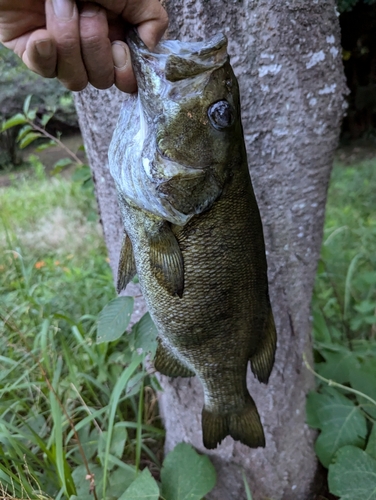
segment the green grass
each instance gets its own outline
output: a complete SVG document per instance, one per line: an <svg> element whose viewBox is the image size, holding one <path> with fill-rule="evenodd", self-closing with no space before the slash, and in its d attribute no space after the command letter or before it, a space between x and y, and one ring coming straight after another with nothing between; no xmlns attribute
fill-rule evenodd
<svg viewBox="0 0 376 500"><path fill-rule="evenodd" d="M341 499L351 486L353 498L370 498L375 490L375 481L367 482L362 475L363 459L373 464L367 471L370 477L376 475L376 462L373 458L375 427L376 372L375 367L376 341L376 160L368 160L349 167L339 163L334 168L329 191L323 242L313 297L313 327L315 372L317 376L317 389L307 396L307 421L310 426L321 431L315 445L315 451L319 460L328 470L328 491ZM349 474L357 471L356 480L348 482Z"/></svg>
<svg viewBox="0 0 376 500"><path fill-rule="evenodd" d="M347 343L355 339L376 339L376 333L376 182L376 160L369 160L350 167L338 163L334 168L329 191L323 243L316 281L313 301L314 327L315 338L319 341Z"/></svg>
<svg viewBox="0 0 376 500"><path fill-rule="evenodd" d="M144 371L131 334L111 343L95 344L96 318L105 305L116 296L96 211L93 193L78 182L61 178L47 179L40 170L37 178L17 179L10 188L0 188L0 481L0 495L15 499L44 499L116 500L135 478L138 470L147 466L158 479L162 455L163 433L158 417L155 393L156 381ZM323 244L313 298L314 336L318 358L321 345L333 344L351 346L358 342L375 343L376 278L376 161L369 161L350 167L338 164L334 168L329 195ZM95 496L88 493L94 486Z"/></svg>
<svg viewBox="0 0 376 500"><path fill-rule="evenodd" d="M140 358L132 356L126 335L115 342L97 345L95 341L96 319L102 308L116 296L105 248L95 210L95 201L91 190L82 189L82 184L59 178L33 180L29 178L0 191L0 373L0 483L9 496L16 498L93 499L116 500L138 473L133 464L147 465L158 477L163 435L156 412L154 382L144 371ZM89 494L90 486L95 487L95 496Z"/></svg>

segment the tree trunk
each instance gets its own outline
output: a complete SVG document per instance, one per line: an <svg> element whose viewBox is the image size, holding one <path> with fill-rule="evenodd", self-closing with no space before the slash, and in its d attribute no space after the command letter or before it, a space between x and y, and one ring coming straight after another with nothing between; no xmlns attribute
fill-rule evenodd
<svg viewBox="0 0 376 500"><path fill-rule="evenodd" d="M313 449L314 434L305 423L305 396L313 386L313 378L303 366L303 352L311 359L310 324L310 304L322 234L327 187L343 111L343 95L346 91L341 63L338 20L334 0L239 0L186 0L179 2L165 0L170 16L169 38L201 40L223 30L228 36L231 61L240 84L243 122L251 175L263 222L269 269L270 294L278 332L276 362L268 386L261 385L250 375L248 381L250 391L256 402L265 428L267 448L252 450L228 437L217 450L209 452L202 447L201 423L202 391L198 380L161 378L164 391L160 398L160 409L166 428L166 452L182 440L191 443L199 450L209 454L218 471L218 485L207 498L213 500L236 500L245 498L242 475L244 471L255 500L302 500L311 498L316 461ZM100 92L90 87L75 97L87 152L94 174L99 207L112 267L116 269L122 230L113 182L107 169L107 150L120 105L125 96L114 90ZM138 314L142 312L144 304L138 303Z"/></svg>

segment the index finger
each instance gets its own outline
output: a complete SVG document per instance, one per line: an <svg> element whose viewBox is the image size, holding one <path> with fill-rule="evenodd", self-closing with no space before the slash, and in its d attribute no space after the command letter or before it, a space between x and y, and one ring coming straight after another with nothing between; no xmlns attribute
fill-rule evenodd
<svg viewBox="0 0 376 500"><path fill-rule="evenodd" d="M161 39L168 26L168 17L167 13L158 0L94 0L94 2L101 5L110 12L122 17L128 23L137 26L139 35L149 49L153 49ZM86 2L91 0L81 0Z"/></svg>

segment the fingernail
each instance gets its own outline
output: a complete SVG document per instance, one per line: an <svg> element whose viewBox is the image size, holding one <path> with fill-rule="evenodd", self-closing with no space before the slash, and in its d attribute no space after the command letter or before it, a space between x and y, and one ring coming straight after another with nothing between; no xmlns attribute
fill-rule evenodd
<svg viewBox="0 0 376 500"><path fill-rule="evenodd" d="M83 10L80 12L80 16L87 17L93 17L98 14L98 13L100 10L100 6L91 4L91 5L84 6Z"/></svg>
<svg viewBox="0 0 376 500"><path fill-rule="evenodd" d="M53 50L52 41L48 39L47 39L36 42L35 47L39 55L43 58L49 58L52 54Z"/></svg>
<svg viewBox="0 0 376 500"><path fill-rule="evenodd" d="M119 69L123 69L126 65L128 59L126 49L125 51L124 46L118 43L114 42L112 45L112 54L113 58L114 66Z"/></svg>
<svg viewBox="0 0 376 500"><path fill-rule="evenodd" d="M53 6L54 11L56 16L60 18L68 18L68 19L72 17L74 13L75 2L72 0L52 0Z"/></svg>

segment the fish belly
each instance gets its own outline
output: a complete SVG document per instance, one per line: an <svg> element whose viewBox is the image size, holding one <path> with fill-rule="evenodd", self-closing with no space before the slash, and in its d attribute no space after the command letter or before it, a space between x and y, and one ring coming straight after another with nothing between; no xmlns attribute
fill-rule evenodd
<svg viewBox="0 0 376 500"><path fill-rule="evenodd" d="M263 446L264 435L256 407L246 387L246 374L248 361L257 356L265 334L265 325L271 313L268 291L265 254L261 221L249 177L234 180L219 200L206 212L194 217L184 226L170 226L181 250L184 266L184 290L181 297L167 292L154 277L154 271L150 263L148 246L149 236L142 221L146 214L133 209L129 210L126 230L132 241L138 275L145 299L160 336L160 357L169 360L169 366L175 366L175 371L166 371L172 375L197 375L202 383L205 397L205 406L203 412L204 445L212 449L228 434L252 447ZM260 363L268 377L274 360L275 338L268 342L268 355L262 354Z"/></svg>

